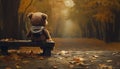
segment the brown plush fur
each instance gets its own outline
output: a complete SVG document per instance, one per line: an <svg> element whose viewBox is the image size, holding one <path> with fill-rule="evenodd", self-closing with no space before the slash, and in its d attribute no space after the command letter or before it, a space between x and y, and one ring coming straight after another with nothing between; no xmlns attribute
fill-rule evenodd
<svg viewBox="0 0 120 69"><path fill-rule="evenodd" d="M29 32L27 35L27 37L31 38L31 40L36 41L51 41L52 40L49 32L46 28L47 22L47 18L49 17L45 14L40 12L37 12L33 13L29 13L28 16L30 20L32 26L40 26L44 27L44 28L41 35L38 37L34 37L33 33L30 31Z"/></svg>

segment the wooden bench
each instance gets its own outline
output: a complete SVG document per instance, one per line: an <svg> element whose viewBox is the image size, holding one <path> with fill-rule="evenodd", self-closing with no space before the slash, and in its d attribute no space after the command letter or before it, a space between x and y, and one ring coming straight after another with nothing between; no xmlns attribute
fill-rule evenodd
<svg viewBox="0 0 120 69"><path fill-rule="evenodd" d="M34 47L32 46L39 47L44 51L42 52L46 54L46 56L50 56L51 54L52 49L53 50L55 43L53 42L33 42L30 40L15 40L13 41L0 41L0 45L1 53L4 55L8 54L8 50L11 49L18 49L23 46L26 46L29 47L31 46Z"/></svg>

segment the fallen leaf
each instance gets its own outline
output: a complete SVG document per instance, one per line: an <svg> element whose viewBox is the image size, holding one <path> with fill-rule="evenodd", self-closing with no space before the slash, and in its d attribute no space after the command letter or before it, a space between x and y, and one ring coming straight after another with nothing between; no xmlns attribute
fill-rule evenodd
<svg viewBox="0 0 120 69"><path fill-rule="evenodd" d="M63 59L63 57L58 57L59 59Z"/></svg>
<svg viewBox="0 0 120 69"><path fill-rule="evenodd" d="M55 65L54 64L53 69L58 69L58 67L59 66Z"/></svg>
<svg viewBox="0 0 120 69"><path fill-rule="evenodd" d="M99 64L99 69L113 69L113 67L111 66L109 66L105 64Z"/></svg>
<svg viewBox="0 0 120 69"><path fill-rule="evenodd" d="M100 56L94 55L93 55L93 57L95 57L96 58Z"/></svg>
<svg viewBox="0 0 120 69"><path fill-rule="evenodd" d="M69 67L72 68L75 66L71 64L70 63Z"/></svg>
<svg viewBox="0 0 120 69"><path fill-rule="evenodd" d="M107 63L112 62L112 60L108 60L105 62L109 62Z"/></svg>
<svg viewBox="0 0 120 69"><path fill-rule="evenodd" d="M67 51L62 50L60 53L60 55L64 55L69 52Z"/></svg>
<svg viewBox="0 0 120 69"><path fill-rule="evenodd" d="M75 57L74 56L73 61L77 62L81 62L84 61L84 58L79 57Z"/></svg>
<svg viewBox="0 0 120 69"><path fill-rule="evenodd" d="M75 64L77 62L73 61L68 62L71 64Z"/></svg>
<svg viewBox="0 0 120 69"><path fill-rule="evenodd" d="M16 65L16 69L20 69L21 67L22 66Z"/></svg>
<svg viewBox="0 0 120 69"><path fill-rule="evenodd" d="M25 64L26 64L30 62L31 61L26 60L21 62Z"/></svg>
<svg viewBox="0 0 120 69"><path fill-rule="evenodd" d="M91 58L94 60L97 58L93 57Z"/></svg>

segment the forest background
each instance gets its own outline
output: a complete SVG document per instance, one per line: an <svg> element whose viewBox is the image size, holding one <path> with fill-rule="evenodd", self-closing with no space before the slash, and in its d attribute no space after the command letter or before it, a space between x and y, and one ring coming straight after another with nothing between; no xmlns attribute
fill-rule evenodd
<svg viewBox="0 0 120 69"><path fill-rule="evenodd" d="M26 33L28 32L31 25L29 19L27 18L27 14L31 12L42 12L48 14L48 20L49 24L47 26L48 29L51 33L52 37L59 38L94 38L106 41L107 42L119 42L120 40L120 0L0 0L0 38L9 38L22 39L26 39Z"/></svg>

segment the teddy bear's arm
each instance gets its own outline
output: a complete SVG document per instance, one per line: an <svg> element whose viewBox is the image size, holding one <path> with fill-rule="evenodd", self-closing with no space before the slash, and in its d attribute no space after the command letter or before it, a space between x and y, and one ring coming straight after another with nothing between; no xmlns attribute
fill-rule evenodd
<svg viewBox="0 0 120 69"><path fill-rule="evenodd" d="M46 42L54 42L52 39L50 34L48 30L46 29L44 29L44 34L46 38Z"/></svg>
<svg viewBox="0 0 120 69"><path fill-rule="evenodd" d="M44 33L46 38L49 39L51 39L51 36L48 30L46 29L44 29Z"/></svg>

